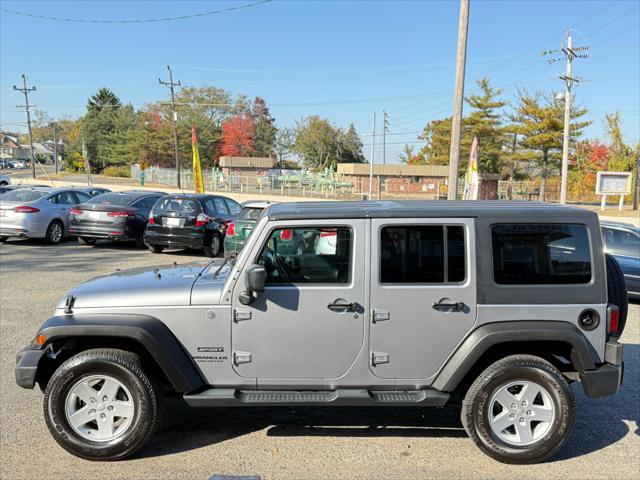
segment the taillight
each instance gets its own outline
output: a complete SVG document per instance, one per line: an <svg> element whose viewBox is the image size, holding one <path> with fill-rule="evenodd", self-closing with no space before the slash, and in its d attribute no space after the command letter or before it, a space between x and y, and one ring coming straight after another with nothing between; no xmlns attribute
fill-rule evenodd
<svg viewBox="0 0 640 480"><path fill-rule="evenodd" d="M83 214L84 211L80 209L75 208L71 208L69 212L70 214L75 215L79 215Z"/></svg>
<svg viewBox="0 0 640 480"><path fill-rule="evenodd" d="M107 213L107 216L112 217L120 218L125 217L133 217L135 216L133 212L123 211L113 211Z"/></svg>
<svg viewBox="0 0 640 480"><path fill-rule="evenodd" d="M227 236L234 236L235 234L235 225L233 222L229 222L231 223L228 223L226 233Z"/></svg>
<svg viewBox="0 0 640 480"><path fill-rule="evenodd" d="M156 222L155 223L155 218L152 216L150 216L148 220L148 224L155 224Z"/></svg>
<svg viewBox="0 0 640 480"><path fill-rule="evenodd" d="M18 206L13 209L14 212L19 213L35 213L41 211L38 208L30 206Z"/></svg>
<svg viewBox="0 0 640 480"><path fill-rule="evenodd" d="M285 229L281 231L280 235L280 239L284 241L288 241L292 239L293 236L292 231L291 229Z"/></svg>
<svg viewBox="0 0 640 480"><path fill-rule="evenodd" d="M607 307L607 331L609 335L617 336L619 327L619 310L617 306L610 303Z"/></svg>
<svg viewBox="0 0 640 480"><path fill-rule="evenodd" d="M337 233L335 232L321 232L320 235L321 238L329 237L333 237L336 236Z"/></svg>
<svg viewBox="0 0 640 480"><path fill-rule="evenodd" d="M212 218L202 213L197 216L195 226L197 227L201 227L211 222Z"/></svg>

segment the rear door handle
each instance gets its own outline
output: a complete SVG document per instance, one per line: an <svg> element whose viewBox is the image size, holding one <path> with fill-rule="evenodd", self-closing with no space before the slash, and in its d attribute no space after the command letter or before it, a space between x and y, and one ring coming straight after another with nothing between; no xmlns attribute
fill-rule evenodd
<svg viewBox="0 0 640 480"><path fill-rule="evenodd" d="M432 304L432 309L439 311L452 311L459 312L464 311L466 306L463 302L445 303L437 302Z"/></svg>
<svg viewBox="0 0 640 480"><path fill-rule="evenodd" d="M356 302L347 303L341 302L335 302L327 305L328 309L335 312L356 312L360 310L360 305Z"/></svg>

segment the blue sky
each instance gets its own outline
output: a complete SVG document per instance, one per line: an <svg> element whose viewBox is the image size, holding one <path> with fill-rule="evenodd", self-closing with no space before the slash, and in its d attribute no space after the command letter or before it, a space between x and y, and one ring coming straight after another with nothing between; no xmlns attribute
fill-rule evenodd
<svg viewBox="0 0 640 480"><path fill-rule="evenodd" d="M383 109L390 117L387 157L393 161L405 142L416 141L417 132L430 120L451 115L459 1L275 1L231 12L172 22L119 24L58 22L0 12L0 130L24 130L25 115L15 107L24 99L11 89L25 72L38 89L30 99L53 118L66 114L76 117L82 115L87 98L103 85L113 89L123 101L137 106L167 97L168 90L158 84L158 77L166 77L166 64L172 64L175 77L185 85L212 84L236 93L265 97L279 126L288 126L306 115L319 114L342 126L353 122L360 133L370 132L372 112L377 112L379 133ZM625 138L630 142L640 142L640 1L471 1L466 94L474 91L474 79L487 75L503 90L504 99L513 99L517 87L538 91L560 90L564 61L549 65L539 51L559 48L567 27L573 28L575 45L591 45L590 58L574 62L574 73L586 80L575 89L578 102L590 109L588 137L602 137L604 114L618 110L622 115ZM1 8L46 16L91 19L132 19L180 16L251 3L256 0L222 1L0 1ZM369 151L369 138L363 137L366 155Z"/></svg>

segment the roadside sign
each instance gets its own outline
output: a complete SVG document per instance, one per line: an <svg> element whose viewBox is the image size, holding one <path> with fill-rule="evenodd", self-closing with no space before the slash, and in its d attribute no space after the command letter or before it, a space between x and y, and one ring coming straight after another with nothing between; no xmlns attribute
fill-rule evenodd
<svg viewBox="0 0 640 480"><path fill-rule="evenodd" d="M596 194L601 195L628 195L631 191L632 176L631 172L604 172L597 172L596 187Z"/></svg>
<svg viewBox="0 0 640 480"><path fill-rule="evenodd" d="M601 195L602 196L601 205L601 210L605 210L607 195L620 195L619 206L619 210L623 210L624 196L631 193L632 176L631 172L611 172L603 171L597 173L596 184L596 194Z"/></svg>

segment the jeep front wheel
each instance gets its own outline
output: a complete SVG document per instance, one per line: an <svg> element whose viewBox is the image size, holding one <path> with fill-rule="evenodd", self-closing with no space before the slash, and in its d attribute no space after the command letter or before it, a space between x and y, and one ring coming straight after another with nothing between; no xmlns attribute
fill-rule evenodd
<svg viewBox="0 0 640 480"><path fill-rule="evenodd" d="M119 460L131 455L145 443L159 425L163 403L162 392L154 380L147 374L138 356L130 352L112 349L94 349L79 353L62 364L54 373L46 387L44 399L44 412L47 425L51 434L62 447L76 456L90 460Z"/></svg>
<svg viewBox="0 0 640 480"><path fill-rule="evenodd" d="M549 363L538 357L527 355L513 355L500 360L490 366L477 378L468 391L462 405L461 419L467 433L484 453L503 463L520 464L538 463L556 453L563 445L568 437L574 422L575 412L575 400L571 388L560 372Z"/></svg>

